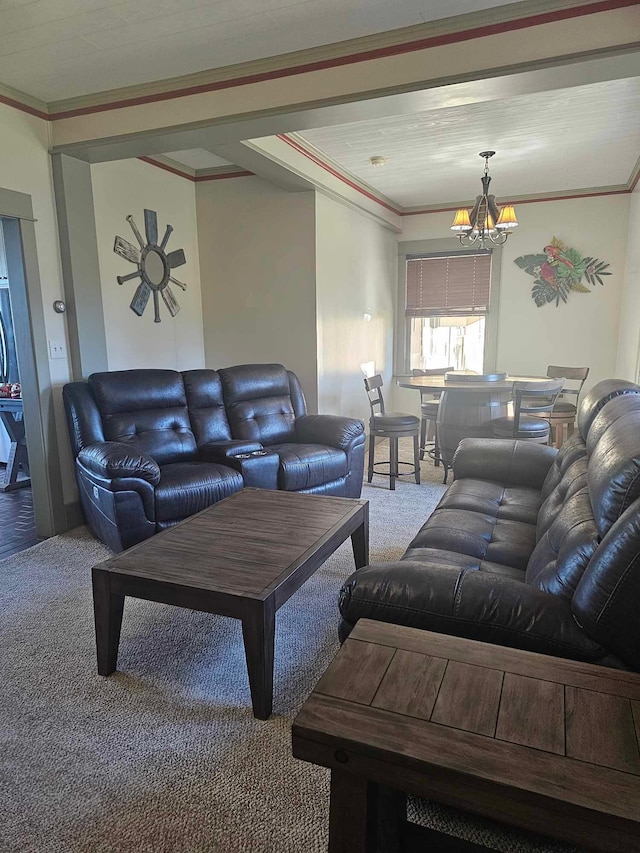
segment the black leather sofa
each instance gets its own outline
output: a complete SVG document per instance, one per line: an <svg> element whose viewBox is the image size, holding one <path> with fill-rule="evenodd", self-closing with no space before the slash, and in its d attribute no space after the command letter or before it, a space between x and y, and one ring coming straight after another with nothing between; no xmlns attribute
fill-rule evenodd
<svg viewBox="0 0 640 853"><path fill-rule="evenodd" d="M182 372L150 369L95 373L87 381L66 384L63 393L80 498L88 525L95 536L116 551L123 550L246 486L359 498L362 486L365 438L363 421L329 415L307 415L303 392L296 375L276 363L232 366L218 371L205 369Z"/></svg>
<svg viewBox="0 0 640 853"><path fill-rule="evenodd" d="M625 381L610 380L597 384L585 397L578 412L578 430L558 451L542 445L503 439L464 439L453 460L454 481L399 562L366 566L351 576L341 591L341 640L346 637L358 618L365 617L563 657L640 670L640 387Z"/></svg>

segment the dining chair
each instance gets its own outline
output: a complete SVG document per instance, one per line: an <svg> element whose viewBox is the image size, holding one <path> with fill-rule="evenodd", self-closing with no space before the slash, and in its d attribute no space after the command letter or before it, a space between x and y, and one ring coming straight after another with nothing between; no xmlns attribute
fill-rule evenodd
<svg viewBox="0 0 640 853"><path fill-rule="evenodd" d="M550 364L547 369L547 376L551 378L564 378L565 382L560 398L556 402L552 411L549 415L549 419L551 430L551 441L557 448L561 447L565 439L565 427L567 438L574 433L578 399L589 373L589 367L564 367ZM567 382L577 383L572 387L567 387ZM573 398L573 402L569 399L563 399L567 397Z"/></svg>
<svg viewBox="0 0 640 853"><path fill-rule="evenodd" d="M389 466L388 471L376 471L390 478L390 489L395 490L396 479L400 476L414 475L416 484L420 484L419 433L420 422L417 416L408 413L386 412L382 390L383 380L380 374L363 379L369 401L371 412L369 428L368 483L372 482L375 467L381 465ZM398 462L399 437L413 437L414 463ZM374 464L375 444L376 438L389 438L390 452L390 459ZM400 474L398 466L408 466L410 470Z"/></svg>
<svg viewBox="0 0 640 853"><path fill-rule="evenodd" d="M558 397L562 391L564 383L564 378L535 382L513 382L513 393L514 415L497 418L491 421L491 428L492 436L498 438L514 438L547 444L549 440L551 429L548 416L552 411Z"/></svg>
<svg viewBox="0 0 640 853"><path fill-rule="evenodd" d="M437 421L439 400L442 392L434 392L420 389L421 405L420 452L420 460L424 460L425 452L429 455L433 454L434 466L439 468L440 458L437 434ZM412 376L440 376L454 370L453 366L443 368L425 369L412 369ZM429 444L433 445L432 451L426 450Z"/></svg>

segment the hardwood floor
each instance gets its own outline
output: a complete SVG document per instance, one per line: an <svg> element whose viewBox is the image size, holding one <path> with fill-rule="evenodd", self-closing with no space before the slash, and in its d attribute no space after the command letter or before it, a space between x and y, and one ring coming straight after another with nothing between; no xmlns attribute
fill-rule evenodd
<svg viewBox="0 0 640 853"><path fill-rule="evenodd" d="M0 560L1 560L32 546L43 540L37 534L36 530L31 488L27 487L10 492L0 492Z"/></svg>

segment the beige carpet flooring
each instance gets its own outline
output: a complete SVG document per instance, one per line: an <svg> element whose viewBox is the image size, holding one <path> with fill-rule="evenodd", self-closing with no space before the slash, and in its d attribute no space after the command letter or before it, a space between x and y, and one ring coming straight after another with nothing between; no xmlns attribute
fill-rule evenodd
<svg viewBox="0 0 640 853"><path fill-rule="evenodd" d="M291 758L290 722L337 650L337 592L354 565L347 542L277 614L275 714L264 723L252 718L239 622L228 619L132 599L126 601L117 673L106 680L96 675L89 568L106 557L108 552L81 527L0 562L0 852L7 853L203 853L210 850L237 853L322 853L327 844L328 772ZM442 475L426 462L423 486L401 481L393 494L380 476L362 493L371 503L371 560L396 559L434 507L443 490L435 481ZM419 805L419 820L509 853L557 853L567 848L431 804Z"/></svg>

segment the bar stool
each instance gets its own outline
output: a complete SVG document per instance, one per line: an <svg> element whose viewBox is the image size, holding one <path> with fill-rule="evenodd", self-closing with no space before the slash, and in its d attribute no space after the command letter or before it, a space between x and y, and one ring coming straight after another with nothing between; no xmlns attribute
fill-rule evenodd
<svg viewBox="0 0 640 853"><path fill-rule="evenodd" d="M395 481L399 476L414 475L416 484L420 484L419 434L420 422L418 417L409 413L386 412L382 391L383 382L381 374L377 374L364 380L371 411L369 426L368 483L372 482L375 466L380 465L389 465L389 471L376 472L390 477L390 489L395 491ZM413 437L414 464L398 461L398 444L401 437ZM375 438L388 438L390 446L390 460L374 464ZM398 466L408 466L410 470L400 474Z"/></svg>
<svg viewBox="0 0 640 853"><path fill-rule="evenodd" d="M440 458L437 433L437 421L439 401L441 393L420 390L421 402L420 460L424 460L425 452L434 459L434 466L439 468ZM440 376L456 369L451 365L450 367L430 369L412 369L412 376ZM427 451L427 444L433 444L433 450Z"/></svg>
<svg viewBox="0 0 640 853"><path fill-rule="evenodd" d="M561 447L565 439L565 427L568 439L574 432L578 401L580 393L589 373L589 367L579 368L549 365L547 369L547 376L551 378L560 378L579 383L578 387L571 388L563 387L562 393L548 416L551 429L551 441L557 448ZM574 397L574 403L564 398L569 396Z"/></svg>
<svg viewBox="0 0 640 853"><path fill-rule="evenodd" d="M513 438L548 444L551 430L548 418L563 387L564 379L536 382L513 382L514 415L495 419L491 421L491 428L492 436L498 438Z"/></svg>

